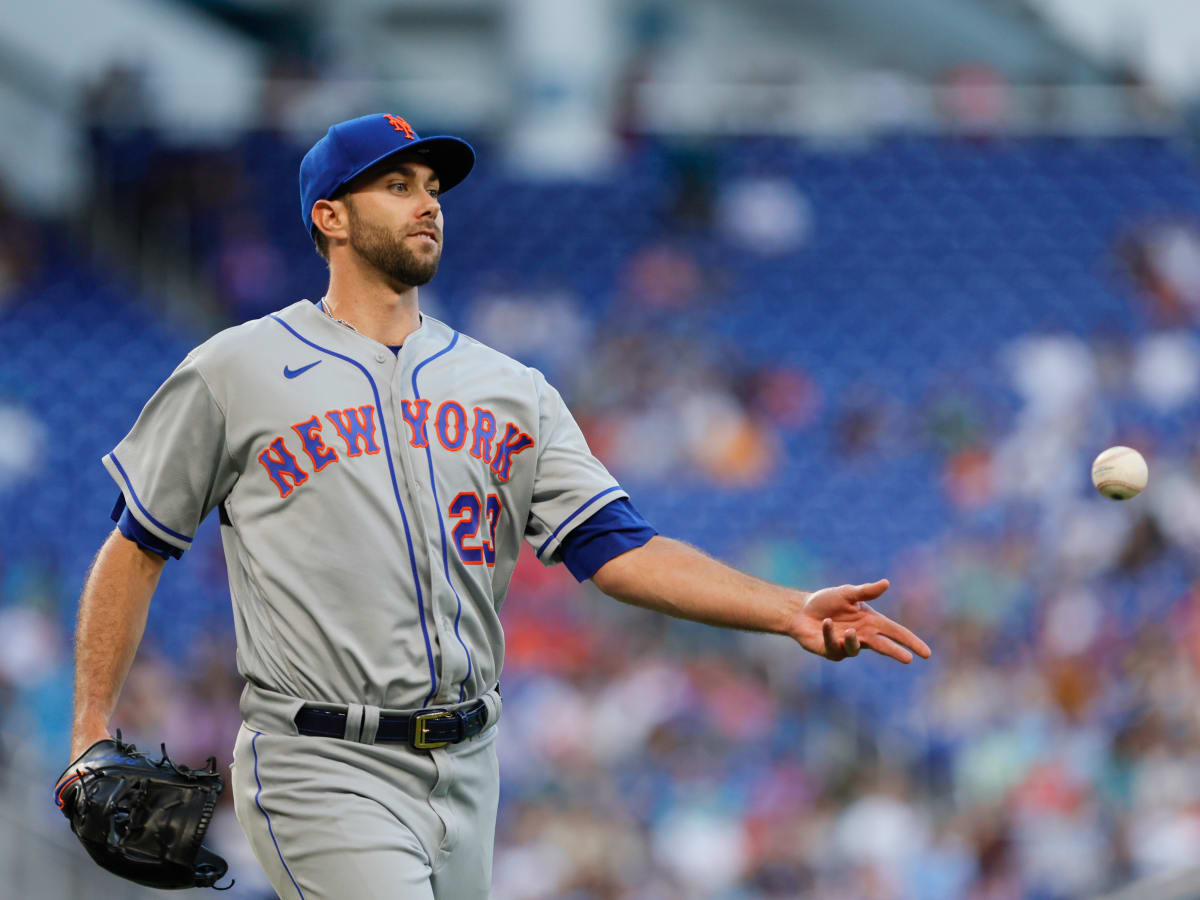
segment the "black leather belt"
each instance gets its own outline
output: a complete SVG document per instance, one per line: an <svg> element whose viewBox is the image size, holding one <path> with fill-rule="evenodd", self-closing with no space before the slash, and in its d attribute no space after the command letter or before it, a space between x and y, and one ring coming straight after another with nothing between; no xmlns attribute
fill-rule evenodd
<svg viewBox="0 0 1200 900"><path fill-rule="evenodd" d="M487 707L481 699L455 710L441 709L425 709L409 715L381 714L374 742L406 742L416 749L428 750L459 742L479 734L486 727L488 716ZM298 711L294 721L300 733L305 735L344 738L346 734L347 711L322 709L305 705Z"/></svg>

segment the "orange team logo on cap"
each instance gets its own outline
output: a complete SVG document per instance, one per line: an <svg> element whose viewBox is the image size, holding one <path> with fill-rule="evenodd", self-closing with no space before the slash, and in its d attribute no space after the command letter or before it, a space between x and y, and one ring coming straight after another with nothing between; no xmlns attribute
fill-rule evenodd
<svg viewBox="0 0 1200 900"><path fill-rule="evenodd" d="M404 118L389 114L384 116L396 131L402 131L405 135L407 139L412 140L416 139L416 135L409 123Z"/></svg>

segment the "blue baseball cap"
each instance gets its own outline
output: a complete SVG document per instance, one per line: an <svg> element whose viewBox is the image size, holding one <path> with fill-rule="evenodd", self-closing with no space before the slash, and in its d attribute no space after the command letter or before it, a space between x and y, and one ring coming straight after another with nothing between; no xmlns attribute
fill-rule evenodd
<svg viewBox="0 0 1200 900"><path fill-rule="evenodd" d="M390 156L402 151L413 151L424 156L439 177L439 193L443 193L463 181L474 165L475 155L471 146L459 138L448 136L420 137L406 120L396 115L381 113L364 116L335 124L307 153L301 162L299 180L303 221L311 237L313 228L312 209L317 200L329 198L358 175Z"/></svg>

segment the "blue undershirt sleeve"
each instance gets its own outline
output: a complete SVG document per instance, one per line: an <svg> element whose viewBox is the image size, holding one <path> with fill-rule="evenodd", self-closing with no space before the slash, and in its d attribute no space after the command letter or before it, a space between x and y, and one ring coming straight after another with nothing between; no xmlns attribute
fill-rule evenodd
<svg viewBox="0 0 1200 900"><path fill-rule="evenodd" d="M658 533L641 515L627 498L620 498L602 507L586 520L571 531L562 541L561 554L563 562L575 578L581 582L590 579L608 561L630 550L643 545Z"/></svg>
<svg viewBox="0 0 1200 900"><path fill-rule="evenodd" d="M150 532L135 519L128 509L123 494L119 494L118 499L110 516L117 525L122 535L127 539L136 543L144 549L166 559L173 557L177 559L182 556L183 551L165 542Z"/></svg>

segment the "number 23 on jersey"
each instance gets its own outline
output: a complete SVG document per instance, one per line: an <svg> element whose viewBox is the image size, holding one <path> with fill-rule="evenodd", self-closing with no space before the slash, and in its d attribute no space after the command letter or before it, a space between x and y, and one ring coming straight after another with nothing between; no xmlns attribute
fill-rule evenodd
<svg viewBox="0 0 1200 900"><path fill-rule="evenodd" d="M498 495L489 493L484 501L476 492L464 491L454 497L449 506L448 513L451 518L459 520L452 530L452 537L461 559L465 564L494 566L496 556L495 535L502 508ZM480 527L486 518L486 535L478 539Z"/></svg>

